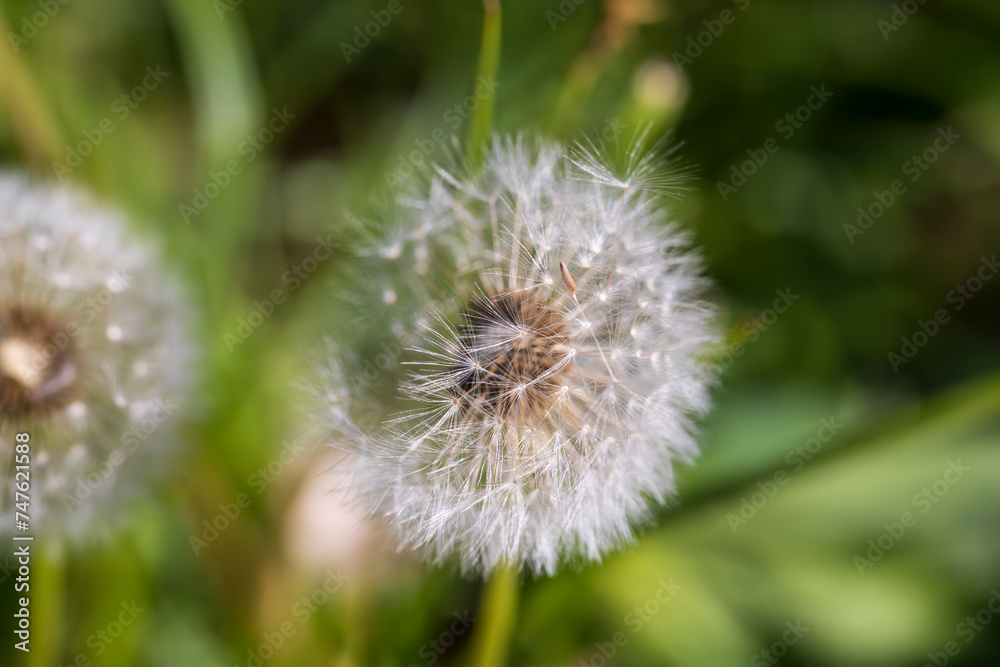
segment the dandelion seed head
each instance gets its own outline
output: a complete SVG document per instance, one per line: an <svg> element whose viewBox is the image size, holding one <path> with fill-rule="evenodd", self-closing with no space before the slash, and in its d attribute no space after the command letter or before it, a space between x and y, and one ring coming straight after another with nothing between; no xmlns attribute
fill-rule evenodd
<svg viewBox="0 0 1000 667"><path fill-rule="evenodd" d="M455 166L437 166L424 190L401 195L390 218L367 224L366 238L376 251L361 250L356 293L345 304L362 304L358 315L344 309L346 326L317 358L318 381L309 387L316 413L329 430L328 441L353 455L352 495L395 533L402 548L414 548L432 563L455 563L466 573L485 574L508 562L536 573L553 573L564 563L596 559L633 538L636 527L651 520L653 508L675 495L673 463L691 460L697 452L693 420L707 410L711 370L703 360L706 347L715 343L714 310L704 299L700 260L664 209L649 151L634 149L624 170L613 170L593 151L567 153L555 144L514 138L494 140L483 167L471 174ZM377 252L391 238L398 256ZM392 303L381 297L388 283L397 297ZM387 264L376 268L369 261L380 253ZM365 274L377 270L381 283Z"/></svg>
<svg viewBox="0 0 1000 667"><path fill-rule="evenodd" d="M139 497L175 441L169 434L177 401L186 397L191 383L194 349L190 336L190 306L177 281L163 268L155 252L129 234L121 218L81 194L67 189L34 185L19 176L0 174L0 365L0 462L6 472L0 485L0 520L6 531L13 525L13 470L16 433L30 435L33 528L70 539L92 534L110 525L130 499ZM165 410L153 429L140 406L158 401Z"/></svg>

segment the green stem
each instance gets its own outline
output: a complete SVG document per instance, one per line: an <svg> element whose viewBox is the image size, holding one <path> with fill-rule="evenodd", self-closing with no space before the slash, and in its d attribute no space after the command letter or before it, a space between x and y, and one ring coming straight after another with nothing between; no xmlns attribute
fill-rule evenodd
<svg viewBox="0 0 1000 667"><path fill-rule="evenodd" d="M10 116L15 138L22 146L27 156L37 168L50 168L51 162L61 159L60 151L63 141L59 130L45 102L42 94L36 85L25 59L25 53L17 54L5 45L0 51L0 97L4 100ZM7 35L9 31L5 19L0 14L0 34Z"/></svg>
<svg viewBox="0 0 1000 667"><path fill-rule="evenodd" d="M28 667L49 667L57 663L63 639L63 576L65 563L61 546L57 544L44 545L32 542L32 550L38 549L34 556L33 571L31 575L31 612L34 630L27 662Z"/></svg>
<svg viewBox="0 0 1000 667"><path fill-rule="evenodd" d="M476 667L501 667L505 665L516 621L519 592L519 574L517 566L505 565L495 570L485 586L479 606L477 635L474 640L471 664Z"/></svg>
<svg viewBox="0 0 1000 667"><path fill-rule="evenodd" d="M494 80L499 64L501 45L501 11L500 0L484 0L484 16L481 47L476 72L476 83ZM480 161L493 124L493 112L496 92L492 91L479 105L471 116L468 128L466 142L466 157L473 166L477 166Z"/></svg>
<svg viewBox="0 0 1000 667"><path fill-rule="evenodd" d="M344 594L344 618L346 633L346 644L344 648L342 662L346 666L363 665L371 663L368 647L371 635L370 629L369 602L373 598L372 591L372 583L364 576L366 572L353 581L347 583Z"/></svg>

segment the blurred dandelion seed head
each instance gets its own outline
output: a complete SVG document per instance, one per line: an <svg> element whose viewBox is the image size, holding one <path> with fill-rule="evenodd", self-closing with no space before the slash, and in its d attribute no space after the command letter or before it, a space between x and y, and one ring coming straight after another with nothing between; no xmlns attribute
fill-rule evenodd
<svg viewBox="0 0 1000 667"><path fill-rule="evenodd" d="M42 529L72 537L91 531L94 517L105 523L134 493L145 487L171 441L168 421L175 413L177 397L186 395L193 369L188 300L151 249L131 238L117 214L101 209L83 195L67 189L36 186L16 175L0 175L0 396L0 459L8 471L13 464L15 433L27 432L31 438L32 518ZM5 526L13 525L9 473L1 490Z"/></svg>
<svg viewBox="0 0 1000 667"><path fill-rule="evenodd" d="M358 288L340 312L347 326L318 360L319 382L310 388L318 414L330 430L329 442L355 455L350 485L369 510L389 524L404 547L414 547L433 563L457 562L464 572L485 574L507 562L540 573L550 573L569 560L594 559L632 538L635 525L650 520L652 508L674 495L673 463L696 455L692 418L707 411L711 373L703 353L715 342L714 309L700 297L707 285L685 235L670 222L660 192L671 183L656 168L656 155L633 145L623 169L613 169L590 147L567 156L562 146L517 138L494 140L483 167L470 174L457 167L436 167L424 191L400 196L391 220L381 224L354 223L363 236ZM380 353L365 359L374 341L381 341Z"/></svg>

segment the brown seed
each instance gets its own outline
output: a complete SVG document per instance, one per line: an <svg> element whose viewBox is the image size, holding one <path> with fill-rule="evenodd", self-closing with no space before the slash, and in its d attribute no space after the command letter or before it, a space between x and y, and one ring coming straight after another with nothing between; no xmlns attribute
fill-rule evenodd
<svg viewBox="0 0 1000 667"><path fill-rule="evenodd" d="M560 262L559 264L562 277L567 286L570 290L571 296L576 297L576 284L569 272L568 268L564 262Z"/></svg>

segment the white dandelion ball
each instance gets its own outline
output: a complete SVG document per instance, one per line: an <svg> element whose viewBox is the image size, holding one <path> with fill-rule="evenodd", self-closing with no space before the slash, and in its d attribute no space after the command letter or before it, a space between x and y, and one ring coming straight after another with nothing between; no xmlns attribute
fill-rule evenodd
<svg viewBox="0 0 1000 667"><path fill-rule="evenodd" d="M415 548L434 564L456 563L465 574L485 574L505 564L549 575L566 562L593 560L633 538L636 526L650 521L654 509L675 495L674 461L690 462L697 453L692 420L708 410L712 369L705 357L715 338L713 307L705 301L701 262L665 211L660 191L669 181L652 153L632 149L627 166L617 173L593 150L579 148L570 156L558 145L520 139L494 140L482 167L472 174L436 167L424 192L398 196L391 219L376 225L359 223L365 246L355 272L359 287L335 317L343 326L318 363L322 379L309 388L331 444L353 453L352 490L370 512L391 526L402 546Z"/></svg>
<svg viewBox="0 0 1000 667"><path fill-rule="evenodd" d="M110 526L137 492L143 491L173 440L169 434L186 405L193 355L187 298L150 248L132 238L118 214L102 209L76 191L30 184L20 176L0 174L0 457L5 471L0 486L3 532L13 529L16 512L29 511L29 527L72 538ZM15 483L27 482L28 506L15 505ZM27 433L28 452L16 451L20 433Z"/></svg>

